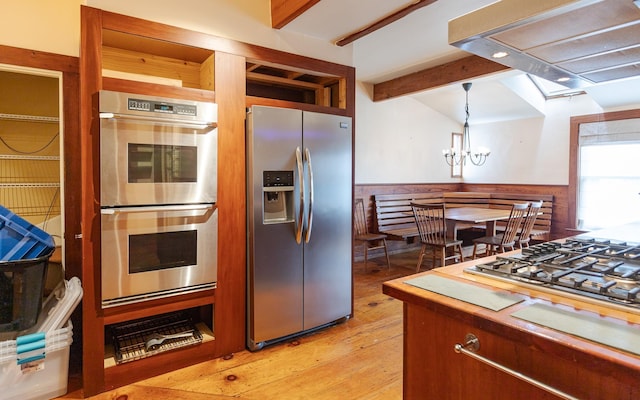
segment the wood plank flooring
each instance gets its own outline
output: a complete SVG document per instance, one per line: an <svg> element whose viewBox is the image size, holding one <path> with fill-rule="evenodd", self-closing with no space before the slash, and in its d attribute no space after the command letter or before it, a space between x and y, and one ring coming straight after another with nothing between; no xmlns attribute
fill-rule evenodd
<svg viewBox="0 0 640 400"><path fill-rule="evenodd" d="M258 352L242 351L227 359L222 358L198 364L145 380L89 398L99 400L115 399L122 400L154 399L159 400L239 399L244 400L335 399L392 400L402 398L402 303L381 293L382 282L414 273L418 252L408 252L391 256L391 269L387 270L384 257L369 260L366 273L363 261L354 264L354 316L345 322L286 342L269 346ZM81 399L80 391L73 391L59 399Z"/></svg>

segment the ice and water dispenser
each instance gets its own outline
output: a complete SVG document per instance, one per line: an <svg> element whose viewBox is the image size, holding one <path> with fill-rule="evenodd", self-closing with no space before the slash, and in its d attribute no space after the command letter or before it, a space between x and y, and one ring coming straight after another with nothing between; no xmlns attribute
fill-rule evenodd
<svg viewBox="0 0 640 400"><path fill-rule="evenodd" d="M294 185L293 171L263 171L263 224L269 224L293 222L295 218L293 205Z"/></svg>

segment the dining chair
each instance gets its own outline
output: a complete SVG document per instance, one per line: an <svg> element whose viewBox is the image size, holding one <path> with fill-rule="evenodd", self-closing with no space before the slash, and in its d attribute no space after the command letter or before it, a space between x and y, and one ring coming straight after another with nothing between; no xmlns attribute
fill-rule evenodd
<svg viewBox="0 0 640 400"><path fill-rule="evenodd" d="M505 252L507 248L514 251L515 247L516 236L521 225L521 223L528 209L529 203L513 203L510 214L505 229L503 233L490 236L484 236L473 240L474 244L472 258L476 260L478 245L485 245L485 251L483 256L487 256L501 252Z"/></svg>
<svg viewBox="0 0 640 400"><path fill-rule="evenodd" d="M539 212L542 207L543 201L530 203L527 213L522 222L522 226L516 239L516 243L521 250L524 247L529 247L530 238L532 230Z"/></svg>
<svg viewBox="0 0 640 400"><path fill-rule="evenodd" d="M366 215L364 207L364 203L362 198L356 198L354 204L354 239L357 243L361 243L364 249L365 271L367 270L368 254L369 250L384 249L388 267L390 270L390 264L386 240L388 235L380 233L369 233Z"/></svg>
<svg viewBox="0 0 640 400"><path fill-rule="evenodd" d="M411 203L411 205L422 245L416 269L416 272L419 272L424 257L428 249L431 249L432 259L432 267L436 266L436 255L439 254L440 258L440 266L446 266L446 261L451 259L464 261L462 246L462 240L447 239L445 217L445 204L441 203L433 204L425 204ZM447 255L447 249L452 249L451 254Z"/></svg>

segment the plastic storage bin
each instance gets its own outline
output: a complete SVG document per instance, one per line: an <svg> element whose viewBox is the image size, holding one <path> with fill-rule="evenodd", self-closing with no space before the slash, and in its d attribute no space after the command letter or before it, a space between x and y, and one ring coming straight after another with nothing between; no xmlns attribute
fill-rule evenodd
<svg viewBox="0 0 640 400"><path fill-rule="evenodd" d="M56 330L63 328L71 316L72 313L80 302L83 295L83 291L80 280L76 277L72 277L69 281L65 280L61 281L43 303L36 325L27 330L20 332L23 335L39 332L50 333Z"/></svg>
<svg viewBox="0 0 640 400"><path fill-rule="evenodd" d="M69 359L70 346L72 342L72 324L70 319L64 327L47 334L43 333L21 336L14 340L0 342L0 397L4 400L46 400L63 395L67 392Z"/></svg>
<svg viewBox="0 0 640 400"><path fill-rule="evenodd" d="M34 259L50 253L55 246L53 239L49 234L28 222L0 205L0 261L5 261L25 259Z"/></svg>
<svg viewBox="0 0 640 400"><path fill-rule="evenodd" d="M0 262L0 332L17 332L30 328L36 323L42 304L44 284L49 257L53 252L52 248L47 255L34 259Z"/></svg>

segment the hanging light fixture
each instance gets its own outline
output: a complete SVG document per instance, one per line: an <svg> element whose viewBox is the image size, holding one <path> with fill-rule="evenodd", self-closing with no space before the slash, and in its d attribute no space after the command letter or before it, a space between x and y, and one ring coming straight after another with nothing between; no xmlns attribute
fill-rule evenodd
<svg viewBox="0 0 640 400"><path fill-rule="evenodd" d="M489 148L481 147L476 151L471 150L469 125L468 120L470 115L469 110L468 96L472 83L468 82L461 84L466 93L465 114L466 114L462 138L462 149L457 149L453 148L449 149L444 149L442 152L446 162L449 166L460 165L466 165L466 160L469 159L473 165L480 166L484 164L490 153Z"/></svg>

